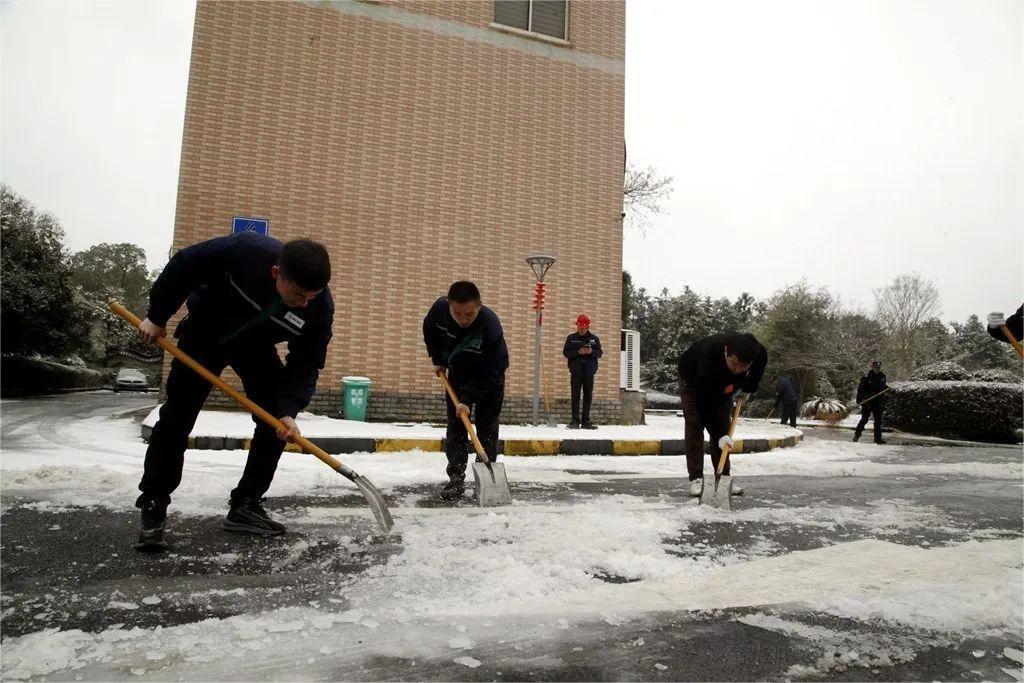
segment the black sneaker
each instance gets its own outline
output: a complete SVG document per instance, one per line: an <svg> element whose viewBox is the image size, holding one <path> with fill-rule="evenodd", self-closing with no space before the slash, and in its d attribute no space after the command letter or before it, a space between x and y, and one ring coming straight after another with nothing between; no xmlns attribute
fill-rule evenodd
<svg viewBox="0 0 1024 683"><path fill-rule="evenodd" d="M167 545L164 535L166 515L166 507L151 499L143 501L141 508L141 529L139 539L134 549L145 552L153 552L165 549Z"/></svg>
<svg viewBox="0 0 1024 683"><path fill-rule="evenodd" d="M261 499L245 498L232 506L224 521L222 528L228 531L246 532L255 534L272 536L283 534L286 530L285 526L273 520L261 505Z"/></svg>
<svg viewBox="0 0 1024 683"><path fill-rule="evenodd" d="M597 426L591 422L589 421L584 421L581 426L582 429L589 430L596 430Z"/></svg>
<svg viewBox="0 0 1024 683"><path fill-rule="evenodd" d="M568 430L569 429L579 429L581 425L578 421L574 420L567 425Z"/></svg>
<svg viewBox="0 0 1024 683"><path fill-rule="evenodd" d="M874 441L874 443L878 445L885 445L887 442L883 439L879 439Z"/></svg>
<svg viewBox="0 0 1024 683"><path fill-rule="evenodd" d="M855 432L852 440L855 442L859 441L861 435L860 434Z"/></svg>

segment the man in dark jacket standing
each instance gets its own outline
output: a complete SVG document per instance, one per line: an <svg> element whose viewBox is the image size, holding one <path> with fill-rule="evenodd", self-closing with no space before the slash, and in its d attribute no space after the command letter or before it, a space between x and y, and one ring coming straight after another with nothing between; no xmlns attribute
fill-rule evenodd
<svg viewBox="0 0 1024 683"><path fill-rule="evenodd" d="M563 349L563 355L566 357L571 380L571 403L572 419L568 426L569 429L597 429L590 419L594 378L598 368L598 360L603 354L599 338L589 331L591 321L587 315L581 313L576 320L577 332L567 336ZM580 394L582 390L582 425L580 418Z"/></svg>
<svg viewBox="0 0 1024 683"><path fill-rule="evenodd" d="M284 423L288 429L280 434L258 419L243 475L230 497L230 509L222 528L271 536L283 533L286 527L270 518L262 506L262 497L270 487L285 441L300 434L293 418L310 403L320 371L324 366L333 323L333 301L327 285L331 275L329 255L323 246L309 240L294 240L284 244L272 238L249 232L199 242L174 254L151 288L149 310L139 332L148 343L166 335L166 323L187 299L188 315L174 331L180 348L216 375L230 365L241 379L247 396ZM162 548L166 511L172 493L181 482L186 442L212 385L175 358L166 382L166 399L150 437L136 506L142 510L142 530L137 548L147 550ZM282 364L275 345L285 340L288 344L287 361Z"/></svg>
<svg viewBox="0 0 1024 683"><path fill-rule="evenodd" d="M861 377L856 394L856 401L863 404L862 417L855 429L853 441L859 440L870 417L874 416L874 443L883 445L882 432L882 417L885 399L884 395L880 395L887 387L885 375L882 371L880 361L872 361L870 371Z"/></svg>
<svg viewBox="0 0 1024 683"><path fill-rule="evenodd" d="M482 305L480 292L473 282L459 281L452 284L446 297L441 297L434 302L423 321L423 333L427 351L437 373L446 373L459 402L456 406L446 394L447 420L446 445L448 483L442 488L441 497L446 500L459 499L465 491L465 475L468 458L468 435L459 415L469 416L471 407L475 405L475 422L478 437L489 459L493 461L497 459L499 420L503 402L505 372L509 365L508 351L499 318L489 307Z"/></svg>
<svg viewBox="0 0 1024 683"><path fill-rule="evenodd" d="M780 425L789 423L792 427L796 427L796 416L797 412L798 396L791 380L786 377L780 377L777 383L777 393L775 405L775 409L782 408Z"/></svg>
<svg viewBox="0 0 1024 683"><path fill-rule="evenodd" d="M712 461L716 470L724 445L732 446L732 440L728 435L731 408L737 399L756 392L767 363L767 351L752 334L729 332L713 335L696 341L682 354L678 365L681 399L685 422L685 446L691 496L700 496L703 485L703 433L706 428L710 436ZM733 484L731 495L742 495L743 489ZM727 461L722 475L729 475L731 464Z"/></svg>

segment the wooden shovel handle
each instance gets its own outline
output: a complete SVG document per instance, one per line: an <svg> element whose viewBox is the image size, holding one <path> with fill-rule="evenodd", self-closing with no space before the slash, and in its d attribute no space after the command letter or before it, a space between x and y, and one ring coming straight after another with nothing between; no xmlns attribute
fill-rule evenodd
<svg viewBox="0 0 1024 683"><path fill-rule="evenodd" d="M741 409L746 400L744 397L735 404L727 435L732 438L738 420ZM729 454L729 447L727 444L722 450L718 466L716 472L716 476L721 476Z"/></svg>
<svg viewBox="0 0 1024 683"><path fill-rule="evenodd" d="M1001 329L1003 333L1010 342L1021 357L1024 358L1024 346L1017 340L1009 329L1007 325L1002 325Z"/></svg>
<svg viewBox="0 0 1024 683"><path fill-rule="evenodd" d="M158 337L155 342L173 356L226 394L264 422L276 429L287 431L287 427L277 418L249 399L196 361L165 337ZM351 479L350 474L354 476L354 472L301 435L294 438L293 442L322 461L336 471ZM116 301L111 301L107 304L113 312L138 328L142 322L136 316Z"/></svg>
<svg viewBox="0 0 1024 683"><path fill-rule="evenodd" d="M471 439L475 450L477 454L486 464L490 463L487 455L473 428L472 424L466 415L459 414ZM436 372L437 376L443 384L448 395L454 406L457 407L460 403L449 382L443 372Z"/></svg>
<svg viewBox="0 0 1024 683"><path fill-rule="evenodd" d="M892 388L887 386L886 388L865 400L858 403L858 407L863 406L864 404L869 402L880 396L890 390Z"/></svg>

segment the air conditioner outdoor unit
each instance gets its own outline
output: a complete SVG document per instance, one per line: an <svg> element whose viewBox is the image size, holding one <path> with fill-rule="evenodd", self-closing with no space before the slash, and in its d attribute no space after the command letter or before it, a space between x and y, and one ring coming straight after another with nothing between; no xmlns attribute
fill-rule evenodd
<svg viewBox="0 0 1024 683"><path fill-rule="evenodd" d="M622 329L620 339L620 387L629 391L640 391L640 332L633 330Z"/></svg>

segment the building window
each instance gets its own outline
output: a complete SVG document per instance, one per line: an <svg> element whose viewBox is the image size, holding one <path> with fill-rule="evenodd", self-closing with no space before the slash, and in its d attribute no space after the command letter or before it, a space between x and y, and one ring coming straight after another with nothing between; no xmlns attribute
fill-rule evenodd
<svg viewBox="0 0 1024 683"><path fill-rule="evenodd" d="M494 23L530 32L549 36L564 40L567 38L568 0L496 0L494 4Z"/></svg>

